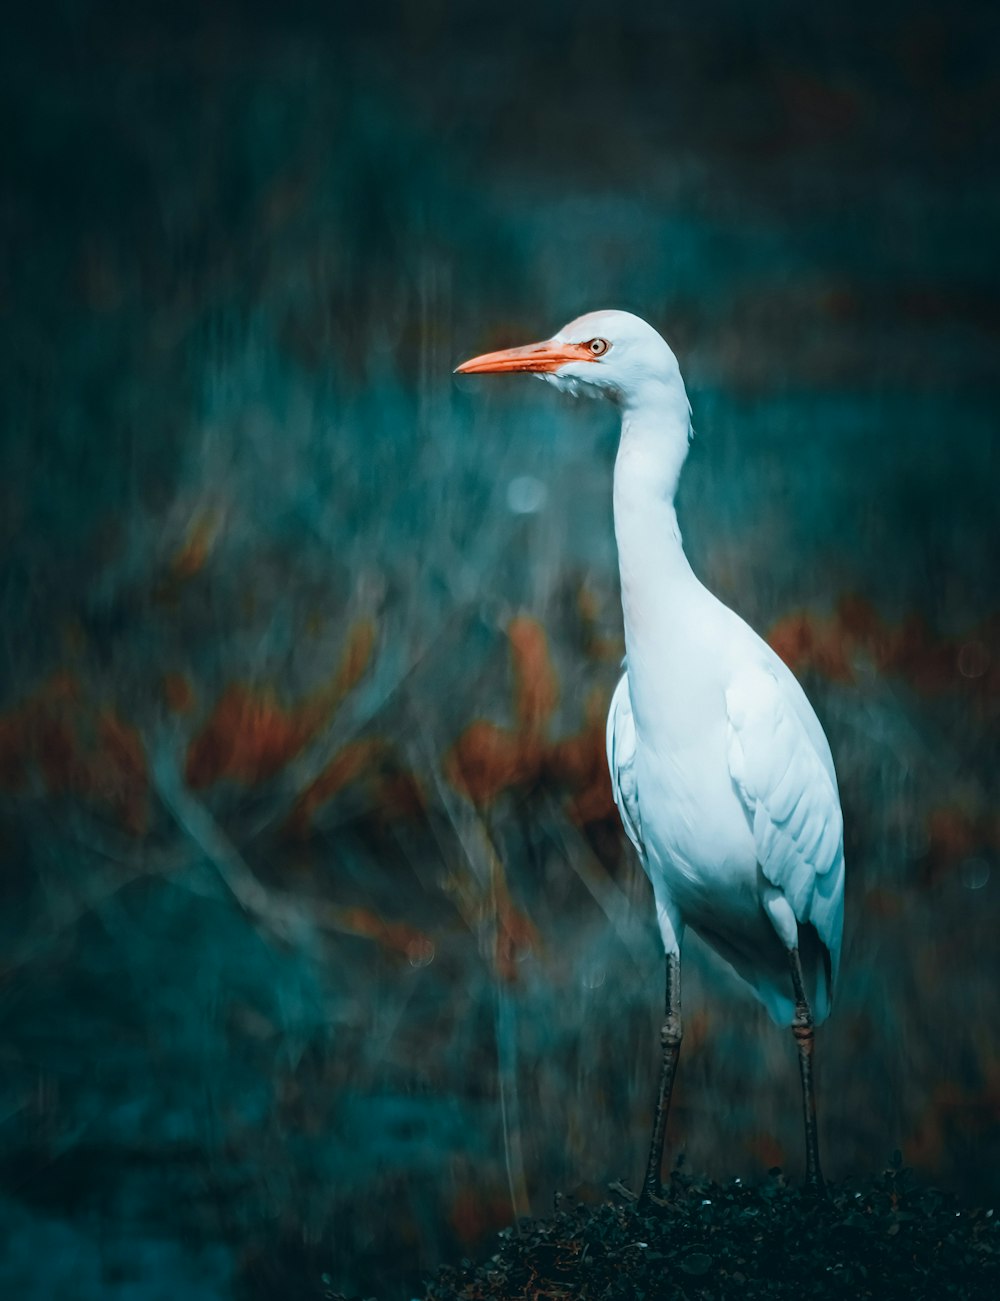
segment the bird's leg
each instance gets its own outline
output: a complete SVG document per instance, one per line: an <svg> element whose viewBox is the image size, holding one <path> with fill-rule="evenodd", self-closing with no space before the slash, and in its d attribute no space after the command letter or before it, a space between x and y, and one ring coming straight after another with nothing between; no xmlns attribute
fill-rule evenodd
<svg viewBox="0 0 1000 1301"><path fill-rule="evenodd" d="M806 1182L809 1187L820 1191L824 1186L819 1159L816 1105L813 1080L814 1025L811 1009L806 998L798 948L788 950L795 998L795 1015L792 1027L797 1045L802 1088L806 1152Z"/></svg>
<svg viewBox="0 0 1000 1301"><path fill-rule="evenodd" d="M646 1173L640 1203L661 1197L661 1165L672 1090L682 1036L682 1027L680 997L680 958L678 953L668 953L666 957L666 982L665 1015L660 1034L661 1048L661 1065L651 1141Z"/></svg>

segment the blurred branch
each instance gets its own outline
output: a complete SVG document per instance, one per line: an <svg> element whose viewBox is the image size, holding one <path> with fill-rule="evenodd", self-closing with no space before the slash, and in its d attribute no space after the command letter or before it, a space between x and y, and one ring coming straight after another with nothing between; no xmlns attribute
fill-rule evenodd
<svg viewBox="0 0 1000 1301"><path fill-rule="evenodd" d="M440 646L464 612L458 610L411 659L406 669L382 689L378 696L351 720L350 725L340 730L335 727L325 729L288 767L281 777L282 794L294 800L317 780L334 751L341 749L355 741L394 704L399 704L399 697L428 659ZM276 800L247 828L247 834L252 840L288 818L288 810L281 800Z"/></svg>
<svg viewBox="0 0 1000 1301"><path fill-rule="evenodd" d="M307 948L317 931L358 936L382 942L392 948L406 952L426 946L428 942L419 932L404 924L384 922L366 910L339 906L315 897L301 899L287 892L267 887L261 882L203 803L194 796L181 780L179 768L172 756L169 742L162 742L153 747L151 773L154 785L164 804L182 830L215 868L222 880L244 912L279 941Z"/></svg>
<svg viewBox="0 0 1000 1301"><path fill-rule="evenodd" d="M292 897L268 890L255 876L238 851L212 817L205 805L192 794L181 779L179 767L173 760L168 743L158 743L152 751L151 771L154 786L164 804L182 830L215 868L232 895L244 911L271 930L277 937L286 942L308 926L302 910Z"/></svg>

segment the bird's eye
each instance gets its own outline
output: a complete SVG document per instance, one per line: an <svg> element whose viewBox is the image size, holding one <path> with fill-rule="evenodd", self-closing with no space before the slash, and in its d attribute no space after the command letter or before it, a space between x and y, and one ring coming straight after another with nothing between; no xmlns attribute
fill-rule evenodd
<svg viewBox="0 0 1000 1301"><path fill-rule="evenodd" d="M597 357L604 355L610 348L610 344L608 340L601 338L593 338L586 345L594 356Z"/></svg>

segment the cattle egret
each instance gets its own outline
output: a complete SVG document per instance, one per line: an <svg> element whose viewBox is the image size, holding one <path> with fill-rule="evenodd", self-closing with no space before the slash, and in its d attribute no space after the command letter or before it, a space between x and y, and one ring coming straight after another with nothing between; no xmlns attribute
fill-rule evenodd
<svg viewBox="0 0 1000 1301"><path fill-rule="evenodd" d="M775 1021L794 1030L801 1076L808 1185L822 1189L813 1080L814 1027L829 1015L842 938L844 873L843 824L836 777L828 741L799 683L771 647L698 581L684 552L673 502L691 436L691 410L677 360L663 338L648 323L624 311L600 311L576 318L547 341L477 356L457 367L459 373L532 372L564 391L609 398L621 411L621 435L614 469L613 504L626 644L625 671L613 693L607 724L607 751L614 796L624 827L652 884L658 925L666 956L666 1000L653 1130L641 1200L658 1199L666 1122L681 1041L680 958L684 930L689 925L749 984Z"/></svg>

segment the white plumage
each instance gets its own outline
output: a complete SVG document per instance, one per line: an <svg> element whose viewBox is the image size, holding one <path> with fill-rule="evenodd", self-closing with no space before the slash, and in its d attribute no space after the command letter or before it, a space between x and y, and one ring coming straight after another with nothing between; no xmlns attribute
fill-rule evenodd
<svg viewBox="0 0 1000 1301"><path fill-rule="evenodd" d="M608 761L614 798L624 828L648 874L642 838L642 821L636 776L636 734L626 671L620 680L613 694L609 708L606 737Z"/></svg>
<svg viewBox="0 0 1000 1301"><path fill-rule="evenodd" d="M699 582L685 556L673 503L690 436L690 408L675 356L653 327L625 312L598 312L576 319L545 343L484 355L458 367L463 372L527 370L565 390L612 398L622 411L622 429L614 476L614 519L621 581L627 668L612 697L607 726L607 751L614 796L626 831L652 884L667 966L667 1006L663 1034L664 1055L645 1193L655 1196L673 1073L680 1044L680 954L684 931L689 925L747 981L777 1023L795 1028L802 1074L809 1179L820 1183L812 1084L813 1025L829 1015L840 959L844 878L843 826L835 771L827 739L798 681L770 647Z"/></svg>

